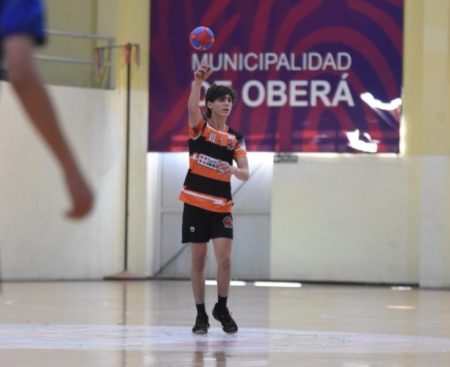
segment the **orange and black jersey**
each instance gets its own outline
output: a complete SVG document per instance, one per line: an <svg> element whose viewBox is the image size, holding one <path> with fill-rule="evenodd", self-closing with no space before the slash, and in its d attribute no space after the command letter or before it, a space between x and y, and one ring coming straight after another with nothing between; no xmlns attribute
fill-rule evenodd
<svg viewBox="0 0 450 367"><path fill-rule="evenodd" d="M217 168L218 161L225 161L232 165L234 159L246 156L246 151L244 139L240 134L230 128L223 131L216 130L205 121L203 119L195 129L190 128L189 133L189 169L179 199L185 203L205 209L210 211L223 213L230 212L233 205L231 191L231 176L220 173Z"/></svg>

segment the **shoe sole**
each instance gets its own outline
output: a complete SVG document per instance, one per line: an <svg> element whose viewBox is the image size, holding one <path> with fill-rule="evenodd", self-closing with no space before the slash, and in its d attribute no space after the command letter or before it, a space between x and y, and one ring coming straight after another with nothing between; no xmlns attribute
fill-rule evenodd
<svg viewBox="0 0 450 367"><path fill-rule="evenodd" d="M209 323L207 327L205 331L205 329L200 329L196 331L192 331L193 334L199 335L203 335L208 333L208 329L210 328Z"/></svg>
<svg viewBox="0 0 450 367"><path fill-rule="evenodd" d="M208 333L207 329L206 331L204 330L200 330L198 331L193 332L193 334L198 335L204 335Z"/></svg>

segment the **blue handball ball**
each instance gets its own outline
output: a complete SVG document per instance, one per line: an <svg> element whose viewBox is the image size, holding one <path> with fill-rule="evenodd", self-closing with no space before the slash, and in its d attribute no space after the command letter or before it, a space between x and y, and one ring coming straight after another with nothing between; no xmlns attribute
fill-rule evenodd
<svg viewBox="0 0 450 367"><path fill-rule="evenodd" d="M211 48L214 42L214 34L210 28L202 26L198 26L192 31L190 35L190 42L192 47L196 50L201 51L205 51Z"/></svg>

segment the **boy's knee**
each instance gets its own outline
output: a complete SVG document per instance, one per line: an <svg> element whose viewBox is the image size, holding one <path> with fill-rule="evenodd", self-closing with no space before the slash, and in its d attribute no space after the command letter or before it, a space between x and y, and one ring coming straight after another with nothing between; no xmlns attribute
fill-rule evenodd
<svg viewBox="0 0 450 367"><path fill-rule="evenodd" d="M218 265L221 269L225 270L229 270L231 267L231 261L230 257L226 256L228 257L221 257L218 261Z"/></svg>
<svg viewBox="0 0 450 367"><path fill-rule="evenodd" d="M192 260L192 264L193 268L200 271L200 270L204 271L203 270L206 264L206 257L197 257L199 258L195 258Z"/></svg>

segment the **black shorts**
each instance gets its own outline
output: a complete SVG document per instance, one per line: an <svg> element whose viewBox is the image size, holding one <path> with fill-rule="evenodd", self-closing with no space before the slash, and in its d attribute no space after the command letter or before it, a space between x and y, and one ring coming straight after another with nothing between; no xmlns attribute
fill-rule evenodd
<svg viewBox="0 0 450 367"><path fill-rule="evenodd" d="M185 203L183 212L182 233L182 243L202 243L207 242L211 239L216 238L233 238L233 219L231 213L219 213L206 210Z"/></svg>

